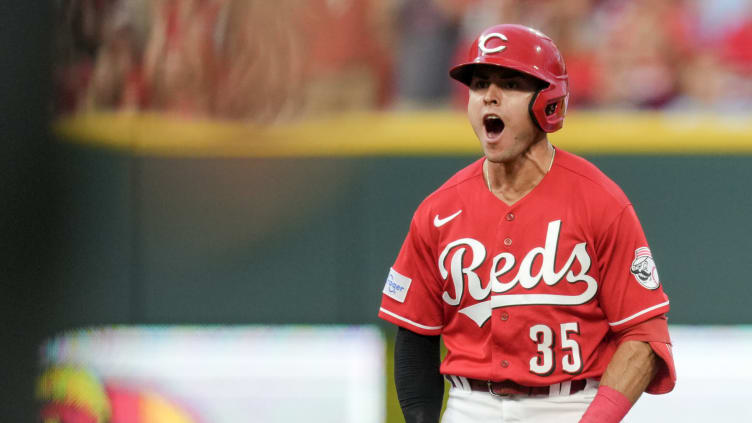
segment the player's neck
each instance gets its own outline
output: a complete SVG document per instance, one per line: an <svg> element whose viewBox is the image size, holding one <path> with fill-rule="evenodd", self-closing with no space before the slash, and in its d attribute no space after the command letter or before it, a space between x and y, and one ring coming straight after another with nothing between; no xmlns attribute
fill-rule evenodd
<svg viewBox="0 0 752 423"><path fill-rule="evenodd" d="M533 146L513 161L505 162L492 162L486 159L483 164L483 172L485 181L489 191L506 204L511 205L518 201L535 188L545 176L552 166L555 154L555 148L545 139Z"/></svg>

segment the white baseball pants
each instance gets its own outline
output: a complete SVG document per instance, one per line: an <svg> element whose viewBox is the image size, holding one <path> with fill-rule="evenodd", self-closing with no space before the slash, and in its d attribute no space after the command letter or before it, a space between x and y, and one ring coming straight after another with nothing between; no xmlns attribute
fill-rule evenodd
<svg viewBox="0 0 752 423"><path fill-rule="evenodd" d="M559 386L555 386L549 396L509 396L503 397L495 396L488 392L474 391L460 387L450 387L447 405L440 423L577 423L597 393L598 381L589 379L584 389L571 395Z"/></svg>

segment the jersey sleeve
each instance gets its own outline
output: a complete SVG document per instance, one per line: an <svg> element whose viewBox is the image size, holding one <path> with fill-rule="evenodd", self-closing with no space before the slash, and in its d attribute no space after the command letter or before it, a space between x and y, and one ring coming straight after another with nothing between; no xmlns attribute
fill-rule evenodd
<svg viewBox="0 0 752 423"><path fill-rule="evenodd" d="M443 327L443 307L441 303L441 285L439 281L430 246L425 240L428 234L420 229L418 213L412 219L410 229L394 264L389 271L382 294L381 306L378 314L380 318L420 334L429 335L440 335Z"/></svg>
<svg viewBox="0 0 752 423"><path fill-rule="evenodd" d="M628 204L608 226L596 244L599 270L601 282L598 298L612 331L618 332L654 317L669 312L669 301L661 286L657 269L641 226L632 206Z"/></svg>
<svg viewBox="0 0 752 423"><path fill-rule="evenodd" d="M660 315L628 328L618 333L617 343L620 344L627 341L632 340L640 341L648 343L658 358L658 369L653 379L644 392L651 394L664 394L672 391L676 383L676 373L666 315Z"/></svg>

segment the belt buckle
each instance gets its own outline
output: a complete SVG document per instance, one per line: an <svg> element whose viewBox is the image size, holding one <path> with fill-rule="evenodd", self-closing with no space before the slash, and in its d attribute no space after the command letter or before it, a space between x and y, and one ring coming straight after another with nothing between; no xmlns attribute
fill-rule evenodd
<svg viewBox="0 0 752 423"><path fill-rule="evenodd" d="M494 392L493 387L493 382L489 380L488 382L487 380L487 386L489 393L493 396L505 398L511 396L511 393L501 394Z"/></svg>

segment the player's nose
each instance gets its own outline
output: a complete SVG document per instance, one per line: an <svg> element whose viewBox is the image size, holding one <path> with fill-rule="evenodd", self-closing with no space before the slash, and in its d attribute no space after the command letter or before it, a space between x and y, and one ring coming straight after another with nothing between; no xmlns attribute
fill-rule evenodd
<svg viewBox="0 0 752 423"><path fill-rule="evenodd" d="M490 83L485 93L484 98L484 103L487 105L499 105L501 101L501 97L502 93L498 85L494 83Z"/></svg>

